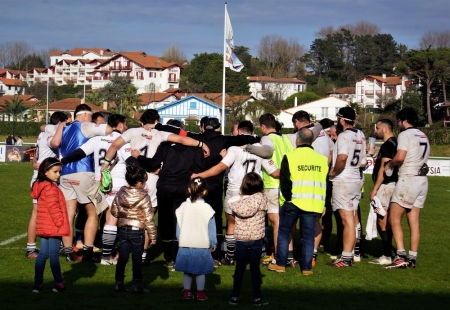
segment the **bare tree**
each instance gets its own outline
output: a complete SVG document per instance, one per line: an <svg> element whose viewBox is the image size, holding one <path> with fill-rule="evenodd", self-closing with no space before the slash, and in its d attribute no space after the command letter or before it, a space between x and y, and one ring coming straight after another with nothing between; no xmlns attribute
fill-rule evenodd
<svg viewBox="0 0 450 310"><path fill-rule="evenodd" d="M360 21L355 24L349 24L343 25L338 28L339 32L341 29L345 29L350 30L352 35L364 36L365 35L375 35L380 34L380 29L377 25L370 23L366 21Z"/></svg>
<svg viewBox="0 0 450 310"><path fill-rule="evenodd" d="M432 48L445 47L450 47L450 30L444 30L440 31L429 31L424 34L421 38L419 44L420 49L427 49L430 45Z"/></svg>
<svg viewBox="0 0 450 310"><path fill-rule="evenodd" d="M335 29L331 26L322 27L320 30L315 33L317 38L324 38L328 35L332 35L335 33L342 32L342 29L346 29L350 31L353 36L357 35L361 36L366 35L373 35L380 34L380 29L377 25L370 23L366 21L360 21L354 24L346 24L339 26Z"/></svg>
<svg viewBox="0 0 450 310"><path fill-rule="evenodd" d="M296 66L301 56L304 54L305 48L296 41L292 39L288 41L280 36L278 35L267 35L262 37L260 43L257 48L258 55L263 65L264 74L270 77L288 77L291 72L295 71Z"/></svg>
<svg viewBox="0 0 450 310"><path fill-rule="evenodd" d="M163 54L161 58L162 59L168 62L174 62L181 66L188 61L185 53L179 49L176 45L172 44L170 47L165 50L164 50Z"/></svg>
<svg viewBox="0 0 450 310"><path fill-rule="evenodd" d="M0 45L0 64L4 67L14 64L17 65L19 70L21 70L21 63L24 58L34 52L33 48L23 41L18 41L14 42L7 42Z"/></svg>
<svg viewBox="0 0 450 310"><path fill-rule="evenodd" d="M45 67L49 67L50 65L50 55L52 52L61 51L62 51L62 49L55 47L51 47L46 49L41 49L41 50L37 52L37 55L44 61Z"/></svg>

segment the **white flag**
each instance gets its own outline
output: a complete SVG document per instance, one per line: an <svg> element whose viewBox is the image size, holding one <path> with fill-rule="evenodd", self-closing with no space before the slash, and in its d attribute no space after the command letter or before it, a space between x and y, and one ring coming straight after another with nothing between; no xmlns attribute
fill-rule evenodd
<svg viewBox="0 0 450 310"><path fill-rule="evenodd" d="M224 42L225 50L225 61L224 66L229 68L234 71L239 72L241 71L244 66L234 53L234 43L233 32L231 24L228 13L226 7L225 8L225 38Z"/></svg>

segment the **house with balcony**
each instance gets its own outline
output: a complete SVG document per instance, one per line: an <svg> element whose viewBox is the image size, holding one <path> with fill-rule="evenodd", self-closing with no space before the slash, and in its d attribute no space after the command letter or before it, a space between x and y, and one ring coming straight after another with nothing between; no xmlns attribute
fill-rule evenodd
<svg viewBox="0 0 450 310"><path fill-rule="evenodd" d="M27 72L25 71L16 70L12 70L7 68L3 69L0 69L0 78L15 79L22 80L20 81L24 81L26 80Z"/></svg>
<svg viewBox="0 0 450 310"><path fill-rule="evenodd" d="M75 48L71 50L67 50L63 52L59 51L52 52L50 55L50 67L56 64L62 60L79 60L77 59L89 60L100 59L105 60L110 58L116 54L116 53L107 48Z"/></svg>
<svg viewBox="0 0 450 310"><path fill-rule="evenodd" d="M157 109L164 106L172 103L180 99L181 98L177 96L173 93L167 93L163 92L153 93L149 92L151 93L143 93L139 95L140 99L140 107L137 108L140 109L144 110L151 109Z"/></svg>
<svg viewBox="0 0 450 310"><path fill-rule="evenodd" d="M333 97L350 102L348 103L356 102L356 88L354 87L346 87L342 88L334 89L331 91L327 92L327 93L329 97Z"/></svg>
<svg viewBox="0 0 450 310"><path fill-rule="evenodd" d="M148 55L144 52L123 52L117 54L95 68L92 84L92 89L102 88L109 83L110 79L115 76L121 76L129 78L138 90L138 95L147 92L161 92L168 88L178 88L180 75L182 67L175 63L169 63L155 56Z"/></svg>
<svg viewBox="0 0 450 310"><path fill-rule="evenodd" d="M266 76L248 76L250 91L252 96L258 100L263 100L265 92L272 92L277 99L284 100L293 94L306 91L306 82L295 78L281 78L277 79Z"/></svg>
<svg viewBox="0 0 450 310"><path fill-rule="evenodd" d="M4 78L0 78L0 96L9 95L15 95L19 94L22 87L23 87L23 83L20 79Z"/></svg>
<svg viewBox="0 0 450 310"><path fill-rule="evenodd" d="M100 59L87 60L85 59L77 59L75 60L62 60L48 68L47 77L50 82L55 82L58 86L65 85L70 81L74 83L74 85L91 85L94 78L94 69L104 61ZM41 80L45 79L43 76Z"/></svg>
<svg viewBox="0 0 450 310"><path fill-rule="evenodd" d="M406 77L392 76L387 77L384 73L382 76L369 75L356 82L356 102L360 104L361 107L378 108L383 108L388 103L399 99L405 91L407 86L410 84Z"/></svg>

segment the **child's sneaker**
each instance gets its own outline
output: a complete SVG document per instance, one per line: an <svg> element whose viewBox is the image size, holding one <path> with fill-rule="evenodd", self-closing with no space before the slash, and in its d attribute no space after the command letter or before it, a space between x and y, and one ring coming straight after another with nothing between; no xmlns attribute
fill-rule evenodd
<svg viewBox="0 0 450 310"><path fill-rule="evenodd" d="M43 285L41 284L34 284L32 292L34 293L38 293L42 291L43 287Z"/></svg>
<svg viewBox="0 0 450 310"><path fill-rule="evenodd" d="M190 290L184 289L183 292L183 299L189 300L194 299L194 297Z"/></svg>
<svg viewBox="0 0 450 310"><path fill-rule="evenodd" d="M253 305L256 306L263 306L268 305L268 301L262 298L257 298L259 299L254 299Z"/></svg>
<svg viewBox="0 0 450 310"><path fill-rule="evenodd" d="M197 301L204 301L208 299L206 295L205 296L204 291L198 291L197 294Z"/></svg>
<svg viewBox="0 0 450 310"><path fill-rule="evenodd" d="M66 289L66 287L64 283L62 282L60 283L55 283L55 284L52 290L53 292L58 293L64 292Z"/></svg>
<svg viewBox="0 0 450 310"><path fill-rule="evenodd" d="M239 303L239 297L231 297L229 301L227 302L231 305L238 305Z"/></svg>

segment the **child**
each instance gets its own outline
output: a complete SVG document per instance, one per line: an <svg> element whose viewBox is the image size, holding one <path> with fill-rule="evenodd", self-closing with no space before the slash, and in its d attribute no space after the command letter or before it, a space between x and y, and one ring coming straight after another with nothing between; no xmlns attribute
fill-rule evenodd
<svg viewBox="0 0 450 310"><path fill-rule="evenodd" d="M43 288L43 276L47 258L50 258L50 265L55 283L53 290L56 293L65 291L66 289L62 276L59 259L59 252L62 236L70 236L69 222L65 200L63 194L55 183L60 177L61 164L59 160L55 158L46 158L40 165L36 181L32 184L31 194L32 198L37 199L36 235L40 237L40 249L35 264L35 276L33 292L38 294Z"/></svg>
<svg viewBox="0 0 450 310"><path fill-rule="evenodd" d="M200 178L195 178L190 181L188 191L190 196L175 212L177 220L176 235L179 242L179 249L176 258L175 271L184 271L183 282L183 299L193 299L194 297L191 292L192 275L196 275L197 297L197 301L205 301L208 297L204 294L205 280L205 274L214 272L214 263L210 252L215 251L217 245L216 232L216 227L214 217L214 210L202 198L207 194L206 183L204 179Z"/></svg>
<svg viewBox="0 0 450 310"><path fill-rule="evenodd" d="M263 239L265 235L265 215L268 208L268 203L267 199L263 193L264 185L263 181L258 173L250 172L244 178L240 189L241 195L240 199L234 202L230 202L229 205L235 216L235 236L236 240L235 251L235 259L236 267L234 275L234 279L232 296L229 302L232 305L238 305L243 278L244 273L248 262L250 263L250 270L254 301L254 306L259 306L266 305L269 303L261 297L261 285L260 262L262 249Z"/></svg>
<svg viewBox="0 0 450 310"><path fill-rule="evenodd" d="M156 244L156 228L151 203L151 199L147 192L144 188L147 180L147 173L142 168L132 165L126 167L125 179L130 186L122 186L116 195L111 207L111 214L118 219L118 237L120 242L119 251L119 258L116 267L114 290L118 292L126 291L124 287L125 268L129 258L129 254L132 253L132 265L134 285L134 293L144 294L150 291L143 288L142 279L142 256L144 249L144 231L146 229L152 245Z"/></svg>

